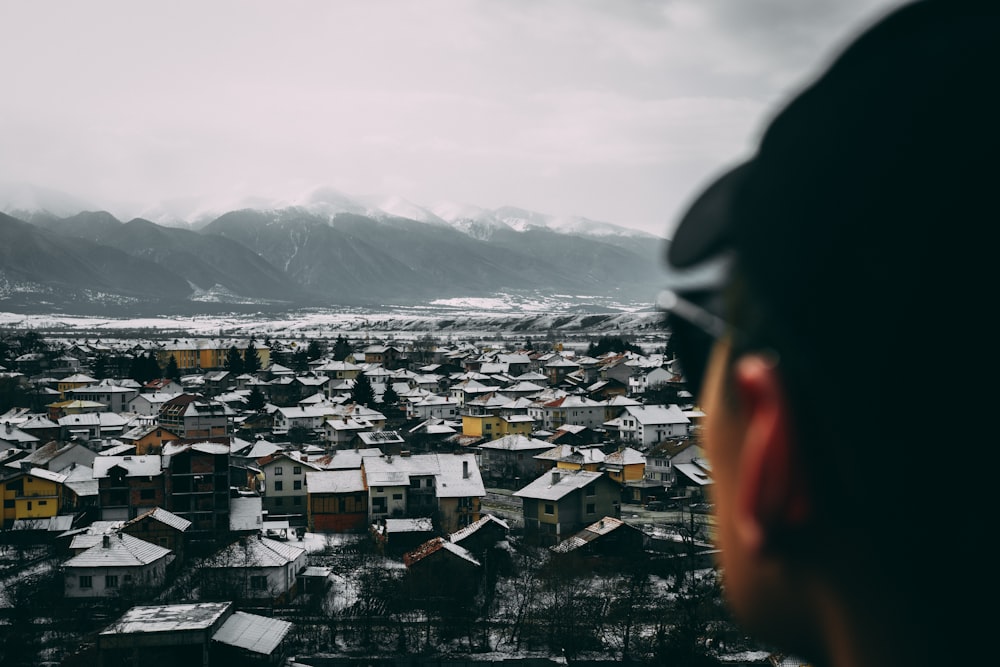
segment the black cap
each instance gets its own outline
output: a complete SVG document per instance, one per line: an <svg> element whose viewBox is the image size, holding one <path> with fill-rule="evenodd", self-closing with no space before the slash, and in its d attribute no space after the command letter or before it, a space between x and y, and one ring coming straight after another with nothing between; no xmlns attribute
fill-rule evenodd
<svg viewBox="0 0 1000 667"><path fill-rule="evenodd" d="M888 15L855 40L816 81L784 108L769 126L754 157L724 174L702 193L684 215L667 250L668 275L681 275L723 252L730 252L758 290L792 307L818 295L856 300L859 291L881 296L899 287L900 275L912 275L950 246L952 236L941 241L942 231L959 236L974 232L995 186L999 114L996 89L1000 67L1000 11L993 2L925 0L904 6Z"/></svg>

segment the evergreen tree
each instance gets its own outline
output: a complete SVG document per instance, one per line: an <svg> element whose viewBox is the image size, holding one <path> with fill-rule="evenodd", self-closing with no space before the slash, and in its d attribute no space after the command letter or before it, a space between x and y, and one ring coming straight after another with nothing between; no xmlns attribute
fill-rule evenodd
<svg viewBox="0 0 1000 667"><path fill-rule="evenodd" d="M324 347L320 342L314 339L310 341L306 349L307 357L309 361L314 361L320 358L323 354L325 352Z"/></svg>
<svg viewBox="0 0 1000 667"><path fill-rule="evenodd" d="M400 399L393 387L392 383L388 382L382 397L382 403L385 405L392 406L397 404Z"/></svg>
<svg viewBox="0 0 1000 667"><path fill-rule="evenodd" d="M259 386L255 384L252 387L248 399L247 405L248 409L258 413L263 411L266 405L266 398Z"/></svg>
<svg viewBox="0 0 1000 667"><path fill-rule="evenodd" d="M165 372L165 377L176 382L179 382L181 377L178 363L175 356L171 353Z"/></svg>
<svg viewBox="0 0 1000 667"><path fill-rule="evenodd" d="M368 377L363 373L359 373L355 381L351 396L353 402L360 405L368 406L374 403L374 390Z"/></svg>
<svg viewBox="0 0 1000 667"><path fill-rule="evenodd" d="M233 374L238 375L244 373L244 364L242 355L235 344L229 348L224 364L224 368Z"/></svg>
<svg viewBox="0 0 1000 667"><path fill-rule="evenodd" d="M308 366L309 358L306 349L300 347L293 355L292 360L292 369L299 373L305 373L309 368L309 364Z"/></svg>
<svg viewBox="0 0 1000 667"><path fill-rule="evenodd" d="M106 355L100 354L95 358L92 369L93 377L99 381L108 377L108 359Z"/></svg>
<svg viewBox="0 0 1000 667"><path fill-rule="evenodd" d="M351 354L352 350L346 338L342 335L338 335L338 336L334 343L332 356L335 361L343 361Z"/></svg>
<svg viewBox="0 0 1000 667"><path fill-rule="evenodd" d="M254 374L261 370L261 363L260 358L255 346L255 341L253 337L251 337L244 354L243 363L244 361L244 371L247 373Z"/></svg>

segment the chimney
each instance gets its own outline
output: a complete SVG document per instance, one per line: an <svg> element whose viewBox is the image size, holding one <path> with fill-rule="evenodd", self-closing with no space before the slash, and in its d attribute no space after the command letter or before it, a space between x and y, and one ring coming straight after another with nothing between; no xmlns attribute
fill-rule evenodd
<svg viewBox="0 0 1000 667"><path fill-rule="evenodd" d="M551 476L551 483L554 484L558 483L560 481L561 473L557 470L553 470Z"/></svg>
<svg viewBox="0 0 1000 667"><path fill-rule="evenodd" d="M110 548L110 535L106 534L105 533L102 537L102 547L105 548Z"/></svg>
<svg viewBox="0 0 1000 667"><path fill-rule="evenodd" d="M9 421L5 423L5 427L7 435L8 434L12 433L12 426Z"/></svg>
<svg viewBox="0 0 1000 667"><path fill-rule="evenodd" d="M463 479L468 479L469 477L469 465L468 461L463 461L462 469L463 471Z"/></svg>

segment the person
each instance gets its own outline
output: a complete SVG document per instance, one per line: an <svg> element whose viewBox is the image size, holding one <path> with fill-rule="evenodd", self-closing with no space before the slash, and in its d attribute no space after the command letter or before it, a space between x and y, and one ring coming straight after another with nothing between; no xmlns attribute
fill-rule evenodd
<svg viewBox="0 0 1000 667"><path fill-rule="evenodd" d="M857 36L825 70L772 118L751 159L727 170L702 192L683 214L666 251L666 289L660 298L679 365L706 416L699 434L713 473L712 493L724 594L736 618L763 642L819 665L988 664L995 578L986 541L993 524L993 415L996 410L995 286L1000 108L996 88L1000 71L1000 10L991 2L922 0L895 9Z"/></svg>

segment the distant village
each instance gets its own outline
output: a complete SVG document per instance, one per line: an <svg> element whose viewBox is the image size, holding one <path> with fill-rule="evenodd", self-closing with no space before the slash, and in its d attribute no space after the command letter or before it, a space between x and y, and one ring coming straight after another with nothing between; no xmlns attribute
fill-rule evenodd
<svg viewBox="0 0 1000 667"><path fill-rule="evenodd" d="M505 347L420 341L299 340L182 338L148 341L47 340L31 332L7 332L0 386L0 486L5 554L17 553L20 563L5 563L0 577L15 578L36 552L53 563L48 582L64 606L114 609L107 623L78 655L79 664L139 664L147 655L195 656L205 664L227 664L233 659L274 665L286 660L299 615L322 616L335 587L356 620L363 596L343 582L344 561L363 551L380 560L411 601L449 599L451 608L490 602L499 578L518 560L518 544L568 572L581 565L634 563L653 552L674 568L686 556L685 572L711 567L705 490L712 478L698 441L699 413L668 351L648 352L619 338L603 338L581 351L530 339ZM651 534L630 518L640 513L690 527L667 536ZM474 640L470 629L466 644L489 648L500 641ZM402 637L405 613L393 616ZM487 578L494 589L483 597Z"/></svg>

